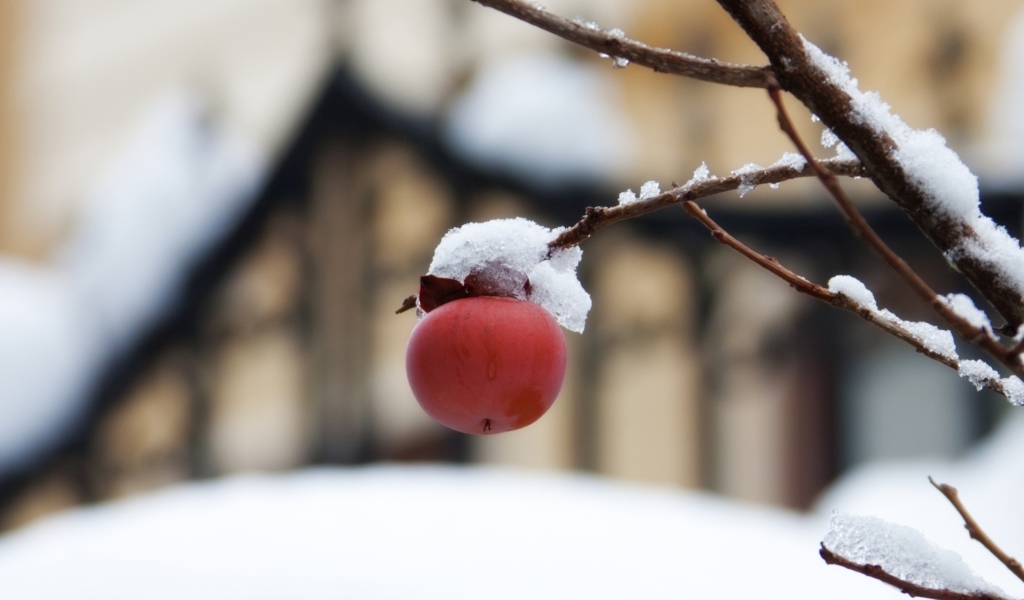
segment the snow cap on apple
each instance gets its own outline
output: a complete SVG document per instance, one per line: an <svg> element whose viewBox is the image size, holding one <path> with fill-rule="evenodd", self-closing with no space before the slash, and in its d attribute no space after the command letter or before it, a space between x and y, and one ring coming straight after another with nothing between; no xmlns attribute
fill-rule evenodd
<svg viewBox="0 0 1024 600"><path fill-rule="evenodd" d="M549 229L525 218L513 218L466 224L448 231L437 247L424 284L428 287L438 284L437 279L457 281L463 289L458 291L464 295L483 295L511 297L537 304L552 314L560 325L572 331L582 333L592 301L577 279L576 270L583 253L578 247L551 250L548 246L565 228ZM434 290L421 290L418 306L426 312L445 302L426 297Z"/></svg>

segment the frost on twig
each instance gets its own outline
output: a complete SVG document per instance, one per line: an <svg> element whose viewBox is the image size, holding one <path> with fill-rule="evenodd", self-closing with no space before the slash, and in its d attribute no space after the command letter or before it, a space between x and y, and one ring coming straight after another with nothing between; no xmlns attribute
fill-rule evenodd
<svg viewBox="0 0 1024 600"><path fill-rule="evenodd" d="M775 184L794 179L815 175L809 164L793 160L788 154L770 167L721 178L711 175L706 165L702 163L695 171L692 178L684 184L661 193L657 181L644 183L639 199L631 189L619 194L618 206L604 207L589 207L580 221L564 231L550 244L551 248L564 248L577 245L604 227L614 223L648 214L667 207L737 189L744 184L750 185ZM839 175L857 177L861 176L862 172L857 160L820 160L822 166Z"/></svg>
<svg viewBox="0 0 1024 600"><path fill-rule="evenodd" d="M890 523L875 517L857 516L834 512L826 535L821 544L820 554L825 561L866 575L896 587L908 595L943 600L981 600L985 599L998 600L1010 598L1004 591L976 575L956 553L936 547L917 530L904 526Z"/></svg>

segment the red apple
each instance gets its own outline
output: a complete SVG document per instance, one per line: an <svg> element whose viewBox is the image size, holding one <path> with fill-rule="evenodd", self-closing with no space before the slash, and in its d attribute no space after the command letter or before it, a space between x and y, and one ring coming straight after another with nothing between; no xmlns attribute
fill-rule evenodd
<svg viewBox="0 0 1024 600"><path fill-rule="evenodd" d="M565 339L557 322L544 308L529 302L506 297L476 296L447 302L427 313L413 330L407 350L406 365L409 382L418 402L431 417L451 429L470 434L492 434L518 429L534 422L547 411L557 396L564 378L567 356Z"/></svg>

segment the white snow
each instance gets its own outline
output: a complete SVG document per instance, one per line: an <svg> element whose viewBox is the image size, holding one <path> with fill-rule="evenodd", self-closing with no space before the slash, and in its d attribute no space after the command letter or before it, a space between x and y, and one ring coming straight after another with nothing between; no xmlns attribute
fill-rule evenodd
<svg viewBox="0 0 1024 600"><path fill-rule="evenodd" d="M695 170L691 179L687 182L687 186L691 185L712 179L716 179L716 176L710 175L710 171L705 162L701 162L703 163Z"/></svg>
<svg viewBox="0 0 1024 600"><path fill-rule="evenodd" d="M970 539L959 516L946 499L927 482L930 475L938 482L952 485L958 489L962 500L975 518L1005 551L1019 559L1024 555L1024 517L1019 500L1024 494L1024 467L1019 459L1024 453L1024 413L1014 408L994 435L983 441L960 458L952 460L927 459L877 462L862 465L848 472L818 499L816 513L822 515L836 509L848 513L870 515L926 532L928 538L938 546L958 552L979 576L1019 597L1020 581L978 543ZM898 593L878 583L877 595L885 593L896 599Z"/></svg>
<svg viewBox="0 0 1024 600"><path fill-rule="evenodd" d="M1001 384L1009 402L1016 406L1024 405L1024 383L1017 377L1012 375L1001 379L1000 374L991 366L982 360L961 360L958 366L958 374L968 379L975 387L979 391L993 383Z"/></svg>
<svg viewBox="0 0 1024 600"><path fill-rule="evenodd" d="M732 175L741 177L741 183L737 189L738 193L741 198L751 191L755 189L757 186L752 175L763 168L754 163L748 163L742 167L731 172Z"/></svg>
<svg viewBox="0 0 1024 600"><path fill-rule="evenodd" d="M577 475L538 475L478 468L381 466L361 469L326 469L282 476L250 476L187 486L141 498L68 513L0 539L0 579L5 597L36 600L212 599L463 598L521 599L525 598L652 599L723 595L740 598L820 598L861 600L878 587L874 581L850 581L845 572L825 565L817 555L817 541L825 522L788 512L741 505L698 493L643 488ZM746 557L742 577L735 577L737 552Z"/></svg>
<svg viewBox="0 0 1024 600"><path fill-rule="evenodd" d="M1010 402L1015 406L1024 406L1024 381L1017 377L1012 375L1002 379L1001 382Z"/></svg>
<svg viewBox="0 0 1024 600"><path fill-rule="evenodd" d="M975 232L975 236L965 235L963 243L947 252L947 258L952 261L967 257L986 263L1000 275L1006 285L1014 288L1024 297L1024 252L1015 238L980 212L978 179L946 144L944 138L935 130L914 130L891 112L889 107L876 92L860 92L856 79L851 78L848 65L825 53L804 38L805 51L812 62L824 71L831 80L852 98L852 117L877 131L886 133L895 143L893 156L923 193L933 210L961 222ZM835 134L828 132L823 135L822 144L830 145Z"/></svg>
<svg viewBox="0 0 1024 600"><path fill-rule="evenodd" d="M651 180L644 183L641 187L640 199L642 200L652 198L661 194L659 182Z"/></svg>
<svg viewBox="0 0 1024 600"><path fill-rule="evenodd" d="M867 125L876 131L887 133L897 145L893 156L931 200L935 208L955 217L963 218L977 213L979 198L977 179L953 151L946 147L944 138L934 129L924 131L912 129L897 116L891 113L889 105L875 92L860 92L857 80L851 77L848 65L825 53L806 39L802 38L808 58L817 66L839 87L851 97L853 118Z"/></svg>
<svg viewBox="0 0 1024 600"><path fill-rule="evenodd" d="M576 277L576 269L582 256L582 250L577 246L549 253L548 243L557 237L563 228L552 230L524 218L514 218L467 224L449 231L437 246L428 274L463 282L471 274L475 275L484 285L495 293L534 302L548 310L564 328L582 333L592 301Z"/></svg>
<svg viewBox="0 0 1024 600"><path fill-rule="evenodd" d="M903 320L887 309L879 309L873 294L861 281L849 275L836 275L828 281L828 291L848 297L860 308L869 312L873 319L887 322L907 332L926 348L945 357L958 361L958 373L969 380L979 391L991 383L998 382L1002 385L1009 402L1018 406L1024 404L1024 383L1014 375L1002 379L997 371L981 360L961 360L958 355L954 339L950 331L941 329L927 322L915 322ZM942 299L958 314L976 326L991 333L991 326L985 314L977 308L968 296L961 294L949 294Z"/></svg>
<svg viewBox="0 0 1024 600"><path fill-rule="evenodd" d="M937 327L927 322L921 322L905 321L886 309L882 309L876 317L886 320L903 328L909 332L928 349L933 352L954 360L958 359L955 343L951 332Z"/></svg>
<svg viewBox="0 0 1024 600"><path fill-rule="evenodd" d="M20 467L53 442L78 417L89 389L100 371L142 331L176 301L185 275L195 259L237 219L254 197L265 162L245 142L210 124L196 98L181 92L158 104L120 161L112 166L90 197L68 244L59 251L53 267L34 267L0 259L0 383L0 476Z"/></svg>
<svg viewBox="0 0 1024 600"><path fill-rule="evenodd" d="M864 284L852 276L844 275L838 275L830 279L828 287L830 291L847 297L854 301L859 307L869 312L873 318L890 323L904 330L930 351L955 360L958 359L955 343L951 333L926 322L905 321L887 309L879 309L873 295Z"/></svg>
<svg viewBox="0 0 1024 600"><path fill-rule="evenodd" d="M984 312L977 308L973 301L970 297L963 294L948 294L943 299L954 312L973 326L986 332L992 334L992 329L991 324L987 316Z"/></svg>
<svg viewBox="0 0 1024 600"><path fill-rule="evenodd" d="M1003 226L997 225L990 219L979 213L967 221L977 235L977 239L965 238L962 244L947 253L949 260L956 260L964 256L971 257L979 261L996 267L1005 281L1018 289L1024 290L1024 252L1016 239L1009 234Z"/></svg>
<svg viewBox="0 0 1024 600"><path fill-rule="evenodd" d="M770 166L769 168L790 168L798 171L803 169L807 163L806 158L801 154L790 152L785 152L781 158ZM777 189L780 187L779 183L770 183L769 186L773 189Z"/></svg>
<svg viewBox="0 0 1024 600"><path fill-rule="evenodd" d="M860 280L848 275L838 275L831 278L828 283L828 289L833 293L845 296L856 303L859 307L875 312L879 309L873 294Z"/></svg>
<svg viewBox="0 0 1024 600"><path fill-rule="evenodd" d="M937 547L927 540L920 531L906 526L890 523L876 517L851 515L836 511L833 515L823 545L834 553L860 565L875 565L881 567L885 572L902 580L933 590L948 590L965 594L980 593L1003 597L1008 597L1002 590L979 577L972 571L958 554Z"/></svg>
<svg viewBox="0 0 1024 600"><path fill-rule="evenodd" d="M97 323L90 320L89 308L80 304L69 279L64 273L23 264L8 260L0 260L0 353L0 475L6 475L32 458L78 418L85 388L92 383L109 349Z"/></svg>
<svg viewBox="0 0 1024 600"><path fill-rule="evenodd" d="M980 391L990 382L999 380L1000 376L998 372L982 360L961 360L958 368L958 372L961 377L965 377Z"/></svg>
<svg viewBox="0 0 1024 600"><path fill-rule="evenodd" d="M807 162L805 157L799 153L785 152L781 158L770 166L773 168L778 167L788 167L797 170L801 170L806 166Z"/></svg>
<svg viewBox="0 0 1024 600"><path fill-rule="evenodd" d="M634 130L617 103L614 84L605 70L555 55L522 55L485 62L464 93L457 98L444 118L443 136L455 151L468 161L489 168L506 170L542 186L553 187L581 180L608 181L624 174L633 156Z"/></svg>
<svg viewBox="0 0 1024 600"><path fill-rule="evenodd" d="M980 577L1008 590L1020 583L964 531L960 517L927 481L928 474L957 487L972 513L1011 555L1024 556L1024 516L1017 501L1024 493L1024 414L1015 414L991 438L958 460L885 463L863 466L840 479L808 514L746 505L690 491L644 487L584 475L527 473L478 467L394 466L321 469L282 475L253 475L186 485L150 495L69 511L0 537L0 576L4 597L37 600L280 598L531 598L666 598L718 596L799 600L849 600L899 595L885 585L836 566L826 566L816 552L833 510L868 515L926 532L930 540L963 556ZM930 572L924 567L906 576L926 580Z"/></svg>
<svg viewBox="0 0 1024 600"><path fill-rule="evenodd" d="M630 188L625 191L620 193L618 197L618 204L623 205L631 204L637 201L638 199L635 193Z"/></svg>
<svg viewBox="0 0 1024 600"><path fill-rule="evenodd" d="M67 270L83 305L90 307L115 345L123 345L147 322L162 314L174 300L187 269L227 228L236 222L252 201L261 177L263 162L248 145L224 133L207 129L203 106L194 98L179 94L160 106L123 156L100 183L68 244L60 252L60 265Z"/></svg>

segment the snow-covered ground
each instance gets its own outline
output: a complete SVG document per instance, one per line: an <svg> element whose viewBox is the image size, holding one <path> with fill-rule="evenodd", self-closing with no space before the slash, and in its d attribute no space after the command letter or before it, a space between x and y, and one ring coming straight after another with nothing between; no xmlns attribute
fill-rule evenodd
<svg viewBox="0 0 1024 600"><path fill-rule="evenodd" d="M730 502L707 494L638 486L588 476L517 472L479 467L403 466L321 469L281 475L252 475L182 486L152 495L66 512L0 538L0 592L5 599L269 598L665 598L696 597L822 599L897 597L897 590L823 562L817 554L832 510L875 515L922 530L937 545L959 552L976 572L1013 595L1021 584L968 537L957 514L926 481L927 474L960 487L961 496L985 528L1011 553L1024 556L1024 519L1016 503L1024 488L1024 470L1017 459L1024 451L1024 418L1021 414L963 459L953 462L918 462L865 467L842 479L808 515Z"/></svg>

